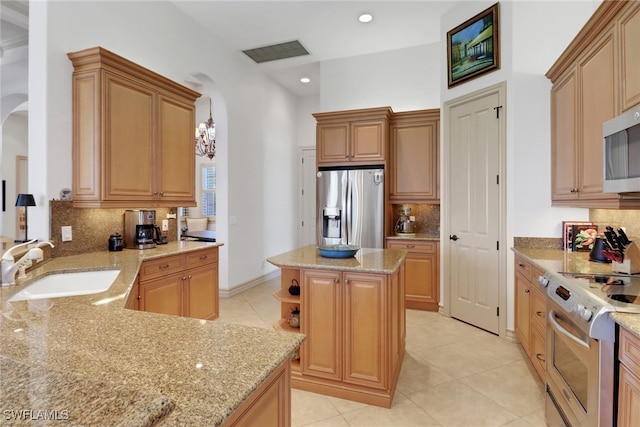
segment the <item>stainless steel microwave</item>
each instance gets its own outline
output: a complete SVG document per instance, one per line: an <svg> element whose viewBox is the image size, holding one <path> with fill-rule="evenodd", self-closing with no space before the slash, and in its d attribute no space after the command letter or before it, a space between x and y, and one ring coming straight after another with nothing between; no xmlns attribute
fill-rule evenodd
<svg viewBox="0 0 640 427"><path fill-rule="evenodd" d="M603 123L603 159L604 163L603 172L604 177L603 184L603 193L640 193L640 104L634 108L609 121Z"/></svg>

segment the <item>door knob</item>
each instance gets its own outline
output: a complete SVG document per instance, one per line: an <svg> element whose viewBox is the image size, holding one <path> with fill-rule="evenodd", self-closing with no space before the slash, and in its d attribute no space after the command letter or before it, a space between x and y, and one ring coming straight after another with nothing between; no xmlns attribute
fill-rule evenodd
<svg viewBox="0 0 640 427"><path fill-rule="evenodd" d="M454 234L455 235L451 235L450 238L449 236L450 240L456 241L460 238L458 236Z"/></svg>

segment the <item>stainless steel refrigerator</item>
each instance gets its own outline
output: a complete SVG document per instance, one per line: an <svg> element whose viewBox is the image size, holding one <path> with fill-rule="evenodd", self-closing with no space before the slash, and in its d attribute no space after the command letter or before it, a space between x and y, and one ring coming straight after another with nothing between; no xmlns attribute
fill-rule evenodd
<svg viewBox="0 0 640 427"><path fill-rule="evenodd" d="M383 248L384 244L384 168L369 168L318 170L317 177L316 197L317 203L317 242L319 246L343 244L371 248Z"/></svg>

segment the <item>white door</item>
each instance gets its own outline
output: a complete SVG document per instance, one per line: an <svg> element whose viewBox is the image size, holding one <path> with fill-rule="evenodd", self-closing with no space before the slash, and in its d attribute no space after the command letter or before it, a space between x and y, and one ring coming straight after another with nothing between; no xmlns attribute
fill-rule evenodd
<svg viewBox="0 0 640 427"><path fill-rule="evenodd" d="M448 242L448 286L450 290L450 308L451 316L496 334L500 328L499 314L500 292L500 252L506 249L500 246L500 236L502 201L502 153L504 117L505 113L500 90L504 87L499 85L496 89L458 101L451 101L446 105L448 114L448 186L448 236L443 236Z"/></svg>
<svg viewBox="0 0 640 427"><path fill-rule="evenodd" d="M298 239L300 247L316 244L316 152L315 148L301 148L300 179L300 215Z"/></svg>

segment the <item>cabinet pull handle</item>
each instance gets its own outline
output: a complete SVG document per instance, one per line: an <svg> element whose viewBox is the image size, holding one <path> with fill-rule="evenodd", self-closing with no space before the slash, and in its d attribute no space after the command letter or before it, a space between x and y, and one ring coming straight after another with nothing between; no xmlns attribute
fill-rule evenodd
<svg viewBox="0 0 640 427"><path fill-rule="evenodd" d="M415 248L415 245L406 245L407 248Z"/></svg>
<svg viewBox="0 0 640 427"><path fill-rule="evenodd" d="M536 314L538 317L544 318L546 317L544 313L540 311L537 311Z"/></svg>
<svg viewBox="0 0 640 427"><path fill-rule="evenodd" d="M157 268L161 269L165 269L170 267L169 264L163 264L165 265L161 265Z"/></svg>
<svg viewBox="0 0 640 427"><path fill-rule="evenodd" d="M200 258L200 260L203 260L208 258L208 256L206 255L201 255Z"/></svg>
<svg viewBox="0 0 640 427"><path fill-rule="evenodd" d="M537 359L542 362L546 362L546 360L544 356L544 355L537 353L536 356Z"/></svg>

